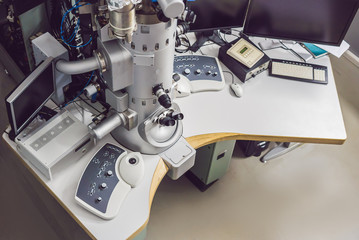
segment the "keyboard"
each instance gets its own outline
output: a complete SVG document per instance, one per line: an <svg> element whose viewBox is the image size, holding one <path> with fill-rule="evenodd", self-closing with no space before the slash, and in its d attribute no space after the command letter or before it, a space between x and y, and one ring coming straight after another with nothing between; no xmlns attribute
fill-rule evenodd
<svg viewBox="0 0 359 240"><path fill-rule="evenodd" d="M277 59L272 59L271 67L269 73L271 76L283 78L293 80L315 83L324 84L328 84L328 78L327 67L325 66L318 65L292 61Z"/></svg>

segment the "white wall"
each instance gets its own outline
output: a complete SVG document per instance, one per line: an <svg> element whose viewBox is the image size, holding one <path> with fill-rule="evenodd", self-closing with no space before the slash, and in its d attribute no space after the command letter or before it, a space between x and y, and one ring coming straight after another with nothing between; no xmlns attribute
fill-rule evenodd
<svg viewBox="0 0 359 240"><path fill-rule="evenodd" d="M358 57L359 55L359 11L358 11L346 35L345 39L350 45L350 51L357 55Z"/></svg>

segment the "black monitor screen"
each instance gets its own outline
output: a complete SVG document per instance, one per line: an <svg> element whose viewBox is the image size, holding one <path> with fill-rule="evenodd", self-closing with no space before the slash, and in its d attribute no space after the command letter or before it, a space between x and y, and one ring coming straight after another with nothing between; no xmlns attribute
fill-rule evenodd
<svg viewBox="0 0 359 240"><path fill-rule="evenodd" d="M193 0L187 2L188 8L193 11L197 15L195 23L190 24L190 31L199 31L221 29L225 28L238 27L242 27L243 25L249 0Z"/></svg>
<svg viewBox="0 0 359 240"><path fill-rule="evenodd" d="M54 92L54 86L53 71L52 58L48 58L25 79L9 96L6 101L7 105L10 123L16 135L23 129L26 125L38 112L41 108L52 95Z"/></svg>
<svg viewBox="0 0 359 240"><path fill-rule="evenodd" d="M287 39L306 42L320 43L332 45L340 45L356 13L359 4L359 0L269 0L251 0L244 28L244 33L248 35L273 38L282 39Z"/></svg>

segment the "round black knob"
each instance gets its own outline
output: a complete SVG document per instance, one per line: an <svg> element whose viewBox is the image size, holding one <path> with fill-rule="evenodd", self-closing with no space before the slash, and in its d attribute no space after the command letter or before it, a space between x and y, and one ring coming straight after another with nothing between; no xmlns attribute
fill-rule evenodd
<svg viewBox="0 0 359 240"><path fill-rule="evenodd" d="M133 165L134 164L136 164L137 160L134 158L130 158L129 161L129 163Z"/></svg>
<svg viewBox="0 0 359 240"><path fill-rule="evenodd" d="M199 69L198 68L195 72L196 76L197 75L201 74L201 70Z"/></svg>
<svg viewBox="0 0 359 240"><path fill-rule="evenodd" d="M175 82L179 81L180 79L180 75L176 73L174 73L172 77Z"/></svg>

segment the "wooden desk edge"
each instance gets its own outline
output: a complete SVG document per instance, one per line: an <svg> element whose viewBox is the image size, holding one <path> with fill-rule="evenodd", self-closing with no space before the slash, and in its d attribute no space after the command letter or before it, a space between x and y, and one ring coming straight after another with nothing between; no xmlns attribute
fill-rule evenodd
<svg viewBox="0 0 359 240"><path fill-rule="evenodd" d="M150 215L152 203L156 192L159 185L164 177L167 173L169 169L168 167L163 160L164 159L160 159L160 160L158 163L154 173L153 176L150 189L149 206L149 212L148 217L144 224L135 232L127 239L132 239L142 231L144 230L148 223Z"/></svg>
<svg viewBox="0 0 359 240"><path fill-rule="evenodd" d="M274 136L256 135L252 135L236 133L215 133L209 134L198 135L185 138L193 148L197 149L206 145L221 141L230 140L245 140L262 141L285 142L294 142L311 143L334 144L340 145L345 142L346 138L342 139L313 138L296 137L286 136Z"/></svg>
<svg viewBox="0 0 359 240"><path fill-rule="evenodd" d="M22 163L30 172L35 178L56 200L65 210L79 225L88 235L91 239L96 239L95 237L81 222L71 211L56 195L37 174L23 159L9 144L3 135L3 140L7 143L10 149L18 156ZM153 200L157 189L162 180L167 173L169 169L165 163L161 158L156 167L155 171L153 175L149 193L150 194L149 201L149 213L150 213ZM128 239L132 239L138 234L147 226L149 219L150 214L148 214L148 217L144 224L131 235Z"/></svg>
<svg viewBox="0 0 359 240"><path fill-rule="evenodd" d="M320 143L327 144L343 144L346 139L332 139L310 138L287 137L277 136L273 136L251 135L235 133L215 133L213 134L206 134L194 136L186 138L186 139L191 146L196 149L212 143L228 140L244 140L265 141L288 142ZM159 185L169 169L162 159L160 159L154 172L152 180L149 195L150 193L149 202L149 214L147 219L144 224L133 233L128 239L132 239L143 230L144 230L148 223L152 204L155 194ZM52 191L34 171L31 167L29 167L19 154L10 147L19 157L25 166L34 176L73 218L77 222L92 239L96 239L91 233L81 222L66 206Z"/></svg>

